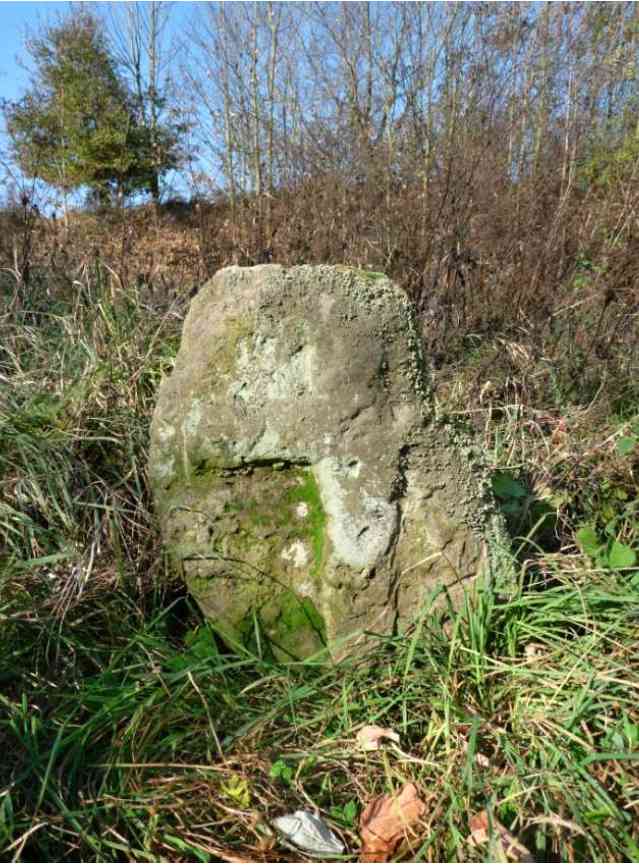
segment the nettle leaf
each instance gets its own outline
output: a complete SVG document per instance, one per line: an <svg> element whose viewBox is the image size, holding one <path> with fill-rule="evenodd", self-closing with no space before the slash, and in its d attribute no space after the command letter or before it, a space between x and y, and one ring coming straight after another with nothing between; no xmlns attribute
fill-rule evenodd
<svg viewBox="0 0 639 867"><path fill-rule="evenodd" d="M351 799L345 805L336 805L331 808L330 813L333 818L347 826L353 826L359 810L357 802Z"/></svg>
<svg viewBox="0 0 639 867"><path fill-rule="evenodd" d="M633 549L615 539L611 546L608 558L610 568L620 569L633 567L637 561L637 557L636 553Z"/></svg>
<svg viewBox="0 0 639 867"><path fill-rule="evenodd" d="M294 773L294 769L281 759L279 759L273 763L270 770L270 777L273 779L279 779L286 784L290 784L293 778Z"/></svg>
<svg viewBox="0 0 639 867"><path fill-rule="evenodd" d="M501 499L521 499L527 496L527 489L509 473L505 472L496 472L492 478L492 486L494 494Z"/></svg>
<svg viewBox="0 0 639 867"><path fill-rule="evenodd" d="M576 540L582 552L592 557L595 557L601 548L601 543L598 535L594 528L590 525L586 525L576 532Z"/></svg>
<svg viewBox="0 0 639 867"><path fill-rule="evenodd" d="M344 819L349 825L353 825L358 813L358 804L353 800L351 800L345 804L343 810L343 815Z"/></svg>
<svg viewBox="0 0 639 867"><path fill-rule="evenodd" d="M619 439L616 444L616 450L619 455L626 456L633 452L639 441L633 436L624 436Z"/></svg>

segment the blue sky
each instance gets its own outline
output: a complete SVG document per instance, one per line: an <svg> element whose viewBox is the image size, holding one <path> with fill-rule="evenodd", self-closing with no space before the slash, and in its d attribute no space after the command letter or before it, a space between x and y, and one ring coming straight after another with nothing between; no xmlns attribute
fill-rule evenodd
<svg viewBox="0 0 639 867"><path fill-rule="evenodd" d="M12 99L18 97L29 80L24 70L16 64L16 57L23 55L23 41L26 28L37 29L38 24L57 11L63 12L69 7L67 2L0 2L0 96Z"/></svg>

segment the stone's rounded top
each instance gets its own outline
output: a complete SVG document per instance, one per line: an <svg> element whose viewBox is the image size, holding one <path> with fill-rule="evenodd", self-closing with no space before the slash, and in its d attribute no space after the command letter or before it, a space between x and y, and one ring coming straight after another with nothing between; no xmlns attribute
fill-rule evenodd
<svg viewBox="0 0 639 867"><path fill-rule="evenodd" d="M168 453L170 440L183 443L158 469L165 487L180 476L189 476L194 455L208 466L228 469L261 461L282 460L314 464L326 457L360 461L363 467L387 462L386 473L392 473L392 456L411 429L419 428L426 413L424 369L410 304L402 291L385 277L345 267L260 265L252 268L228 267L217 273L194 299L184 326L183 340L172 377L162 388L153 432Z"/></svg>
<svg viewBox="0 0 639 867"><path fill-rule="evenodd" d="M258 620L280 653L306 654L324 642L333 646L361 628L384 633L411 614L434 579L460 583L476 573L483 559L481 546L468 527L481 499L461 456L436 427L412 305L402 290L383 275L341 266L297 266L262 265L251 268L230 267L218 272L192 301L173 373L161 386L152 424L150 474L166 543L207 615L235 641Z"/></svg>
<svg viewBox="0 0 639 867"><path fill-rule="evenodd" d="M275 305L281 308L284 304L299 303L309 314L318 312L324 319L332 317L335 312L358 319L368 308L376 310L386 305L406 310L412 306L404 291L383 274L359 269L348 266L306 265L287 267L275 264L266 264L251 267L229 266L217 272L202 288L192 303L192 308L198 309L209 303L214 296L223 304L221 296L228 296L227 303L232 304L234 295L244 298L247 291L252 297L248 301L251 308ZM321 287L321 298L314 297ZM334 310L335 304L343 309Z"/></svg>

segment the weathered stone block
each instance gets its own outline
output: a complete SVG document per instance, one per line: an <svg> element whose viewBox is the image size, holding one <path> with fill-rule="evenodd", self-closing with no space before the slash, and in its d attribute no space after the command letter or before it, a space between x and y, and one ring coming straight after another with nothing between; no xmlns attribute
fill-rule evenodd
<svg viewBox="0 0 639 867"><path fill-rule="evenodd" d="M446 428L435 421L412 306L403 292L385 277L343 267L283 267L270 265L244 269L235 267L222 269L195 297L185 323L182 343L173 373L161 386L151 432L151 477L165 544L207 617L230 642L247 642L257 631L279 659L301 658L325 648L339 656L361 641L364 630L385 634L408 624L428 594L440 584L454 596L486 566L501 528L482 474Z"/></svg>

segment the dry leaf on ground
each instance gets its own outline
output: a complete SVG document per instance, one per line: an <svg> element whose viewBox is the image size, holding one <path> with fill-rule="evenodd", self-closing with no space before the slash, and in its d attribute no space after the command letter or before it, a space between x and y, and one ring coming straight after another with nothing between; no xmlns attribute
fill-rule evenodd
<svg viewBox="0 0 639 867"><path fill-rule="evenodd" d="M394 730L373 725L367 725L359 730L356 737L356 742L359 748L366 751L372 751L380 749L380 741L385 738L394 742L399 745L400 741L400 737Z"/></svg>
<svg viewBox="0 0 639 867"><path fill-rule="evenodd" d="M416 787L408 782L396 796L380 796L367 805L360 818L360 831L362 846L360 861L365 863L384 862L388 860L407 831L422 815L426 808L424 802L418 797Z"/></svg>
<svg viewBox="0 0 639 867"><path fill-rule="evenodd" d="M482 811L470 819L470 826L471 832L467 841L470 846L478 846L483 845L491 841L491 830L494 842L491 853L492 859L503 863L511 861L520 862L533 861L532 855L529 850L522 844L500 823L495 819L489 817L487 811Z"/></svg>

